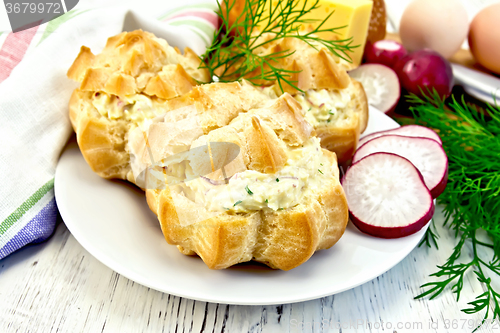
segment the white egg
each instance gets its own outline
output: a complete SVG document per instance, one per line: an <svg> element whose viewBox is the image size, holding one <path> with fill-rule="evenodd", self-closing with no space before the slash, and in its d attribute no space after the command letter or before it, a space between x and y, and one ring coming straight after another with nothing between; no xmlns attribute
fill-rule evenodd
<svg viewBox="0 0 500 333"><path fill-rule="evenodd" d="M435 50L445 58L449 58L455 54L460 48L468 33L469 22L467 12L459 0L415 0L408 5L402 16L400 24L400 34L403 44L407 50L412 51L428 48Z"/></svg>

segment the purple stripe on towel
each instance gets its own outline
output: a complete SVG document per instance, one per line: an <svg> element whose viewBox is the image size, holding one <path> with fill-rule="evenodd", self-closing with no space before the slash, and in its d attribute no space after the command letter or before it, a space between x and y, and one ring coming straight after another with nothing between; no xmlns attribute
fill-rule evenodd
<svg viewBox="0 0 500 333"><path fill-rule="evenodd" d="M38 243L44 241L52 235L56 224L57 216L57 208L55 198L53 198L34 218L11 239L4 247L0 248L0 259L2 259L11 253L30 243Z"/></svg>

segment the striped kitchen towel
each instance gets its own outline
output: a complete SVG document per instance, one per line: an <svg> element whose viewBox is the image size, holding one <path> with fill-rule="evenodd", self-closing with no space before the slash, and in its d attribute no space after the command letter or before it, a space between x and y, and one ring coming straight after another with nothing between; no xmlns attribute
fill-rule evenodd
<svg viewBox="0 0 500 333"><path fill-rule="evenodd" d="M55 169L60 153L72 132L67 113L67 105L72 91L77 85L66 78L66 72L78 53L81 45L86 45L97 51L104 46L107 38L121 32L124 19L130 9L123 7L95 9L77 5L75 9L44 25L16 33L0 33L0 115L1 131L0 168L2 184L0 193L0 259L28 244L44 241L53 233L57 217L57 209L53 191ZM165 13L157 18L169 25L183 28L187 37L198 41L200 51L210 44L217 25L216 4L215 0L195 0L178 2L162 0L140 3L157 7L149 12Z"/></svg>

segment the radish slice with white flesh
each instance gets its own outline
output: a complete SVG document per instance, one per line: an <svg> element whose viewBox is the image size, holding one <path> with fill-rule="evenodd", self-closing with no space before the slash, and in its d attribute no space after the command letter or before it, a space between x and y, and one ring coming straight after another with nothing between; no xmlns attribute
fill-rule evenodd
<svg viewBox="0 0 500 333"><path fill-rule="evenodd" d="M387 153L374 153L360 160L349 168L343 178L342 183L346 196L352 222L363 232L380 238L394 238L403 237L415 233L425 226L432 217L434 212L434 203L430 193L424 182L421 174L410 161L398 155Z"/></svg>
<svg viewBox="0 0 500 333"><path fill-rule="evenodd" d="M364 64L349 72L349 76L360 82L363 86L368 99L368 103L384 113L387 114L394 110L400 98L400 86L398 77L395 71L385 65L379 64Z"/></svg>
<svg viewBox="0 0 500 333"><path fill-rule="evenodd" d="M352 162L355 163L364 157L374 153L381 152L391 153L402 156L410 161L420 172L433 198L438 197L444 190L446 186L448 175L448 160L446 154L440 144L433 140L426 138L408 137L396 135L384 135L367 142L357 150L353 157Z"/></svg>
<svg viewBox="0 0 500 333"><path fill-rule="evenodd" d="M373 133L364 137L359 140L358 147L359 147L370 140L374 139L381 136L395 134L393 135L398 135L412 137L423 137L431 139L437 142L442 146L442 142L438 134L433 130L429 128L423 126L415 125L408 125L393 129Z"/></svg>

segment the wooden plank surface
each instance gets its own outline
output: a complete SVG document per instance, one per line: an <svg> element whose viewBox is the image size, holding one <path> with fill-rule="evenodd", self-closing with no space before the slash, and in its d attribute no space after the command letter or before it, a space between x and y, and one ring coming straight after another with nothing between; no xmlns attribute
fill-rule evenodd
<svg viewBox="0 0 500 333"><path fill-rule="evenodd" d="M0 332L213 332L417 332L470 332L472 327L482 319L481 314L467 315L460 311L477 295L483 292L471 271L466 277L464 291L458 304L449 290L435 300L413 300L420 291L419 285L429 281L428 275L436 270L436 264L442 264L451 252L455 240L450 232L439 227L441 236L440 249L416 248L399 264L381 276L361 286L339 294L311 301L291 304L263 306L241 306L199 302L170 295L147 288L119 275L96 260L81 246L61 222L54 236L46 243L28 247L0 261ZM477 332L500 332L498 320L493 326L485 326ZM435 216L438 226L444 219L439 209Z"/></svg>
<svg viewBox="0 0 500 333"><path fill-rule="evenodd" d="M307 302L266 306L238 306L194 301L152 290L119 275L96 260L75 240L63 223L59 225L54 236L46 243L28 247L0 261L0 332L177 332L400 332L470 332L482 319L483 313L467 315L460 311L483 290L471 271L466 276L464 290L458 303L449 289L435 300L413 300L414 296L421 292L420 285L431 280L428 275L436 270L436 264L443 264L452 251L455 239L449 231L440 227L443 220L442 212L438 210L435 215L440 235L440 249L416 248L399 264L381 276L358 287L342 293ZM500 332L500 326L497 320L492 324L483 326L477 332ZM458 62L469 65L471 61L470 53L460 53ZM86 0L85 3L97 5L97 1Z"/></svg>

